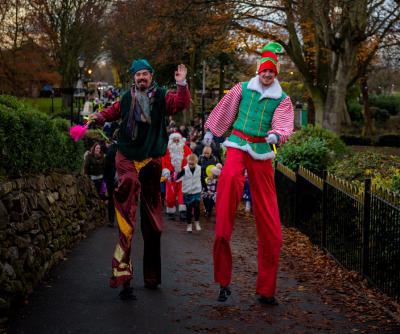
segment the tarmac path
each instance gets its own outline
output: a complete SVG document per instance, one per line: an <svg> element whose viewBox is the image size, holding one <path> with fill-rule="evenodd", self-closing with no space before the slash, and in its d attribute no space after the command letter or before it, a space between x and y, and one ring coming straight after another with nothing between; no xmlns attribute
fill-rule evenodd
<svg viewBox="0 0 400 334"><path fill-rule="evenodd" d="M153 291L144 288L142 274L142 240L139 226L133 242L133 259L135 275L133 284L137 301L120 301L117 295L119 291L108 287L111 259L117 237L117 228L102 227L91 233L88 238L82 241L68 254L68 258L54 269L49 277L29 298L26 304L10 322L9 333L86 333L164 333L350 333L359 332L374 333L365 324L352 321L343 309L325 303L317 291L295 278L300 277L283 253L278 282L280 306L274 307L260 305L255 297L256 265L256 246L255 227L250 220L239 215L232 240L234 263L233 271L232 295L226 303L216 302L218 287L213 281L212 259L213 221L202 221L203 231L188 234L185 230L185 224L177 221L165 221L162 239L162 273L163 281L160 289Z"/></svg>

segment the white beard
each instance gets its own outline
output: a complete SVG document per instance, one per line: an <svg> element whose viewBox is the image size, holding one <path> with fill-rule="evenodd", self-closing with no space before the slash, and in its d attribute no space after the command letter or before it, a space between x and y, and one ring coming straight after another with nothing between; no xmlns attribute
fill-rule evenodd
<svg viewBox="0 0 400 334"><path fill-rule="evenodd" d="M182 168L182 164L184 149L184 142L181 142L177 144L172 142L168 145L168 149L170 154L171 159L171 163L174 168L175 172L179 173L180 172Z"/></svg>

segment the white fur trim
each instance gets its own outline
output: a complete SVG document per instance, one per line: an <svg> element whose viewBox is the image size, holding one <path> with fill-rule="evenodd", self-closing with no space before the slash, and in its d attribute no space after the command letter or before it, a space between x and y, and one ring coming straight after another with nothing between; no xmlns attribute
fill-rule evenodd
<svg viewBox="0 0 400 334"><path fill-rule="evenodd" d="M275 158L275 153L272 151L267 153L261 154L257 153L252 150L250 145L248 144L241 146L236 143L232 142L228 140L224 140L226 141L222 144L226 147L229 147L238 149L247 152L253 159L258 160L267 160Z"/></svg>
<svg viewBox="0 0 400 334"><path fill-rule="evenodd" d="M282 89L277 79L275 79L273 84L271 86L265 87L260 83L259 77L258 75L250 79L250 80L247 87L250 91L251 90L255 91L261 94L260 100L267 98L277 99L282 97L282 93L283 93Z"/></svg>
<svg viewBox="0 0 400 334"><path fill-rule="evenodd" d="M187 82L185 78L184 80L180 81L176 81L176 84L182 86L186 86L187 84Z"/></svg>
<svg viewBox="0 0 400 334"><path fill-rule="evenodd" d="M176 132L172 133L169 135L169 140L176 139L174 138L182 139L182 135L180 133Z"/></svg>
<svg viewBox="0 0 400 334"><path fill-rule="evenodd" d="M185 204L179 204L179 209L178 207L179 211L179 212L184 211L188 210L187 209Z"/></svg>
<svg viewBox="0 0 400 334"><path fill-rule="evenodd" d="M176 211L176 207L166 207L166 211L167 215L169 213L175 213Z"/></svg>

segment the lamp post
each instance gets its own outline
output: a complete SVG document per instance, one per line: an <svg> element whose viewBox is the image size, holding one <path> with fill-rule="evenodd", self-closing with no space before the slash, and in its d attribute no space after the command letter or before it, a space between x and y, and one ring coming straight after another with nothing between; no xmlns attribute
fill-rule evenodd
<svg viewBox="0 0 400 334"><path fill-rule="evenodd" d="M80 113L80 106L81 90L83 89L82 78L82 70L84 66L85 62L85 60L83 56L81 55L77 58L79 69L79 76L77 85L78 103L78 108L77 117L79 123Z"/></svg>

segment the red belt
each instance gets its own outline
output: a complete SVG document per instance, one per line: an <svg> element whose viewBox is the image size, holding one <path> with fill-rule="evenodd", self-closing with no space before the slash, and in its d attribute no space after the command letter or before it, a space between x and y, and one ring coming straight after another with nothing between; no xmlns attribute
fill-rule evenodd
<svg viewBox="0 0 400 334"><path fill-rule="evenodd" d="M233 129L232 134L236 135L238 137L251 143L260 143L264 142L265 144L266 140L265 137L258 137L247 135L240 131L236 129Z"/></svg>

